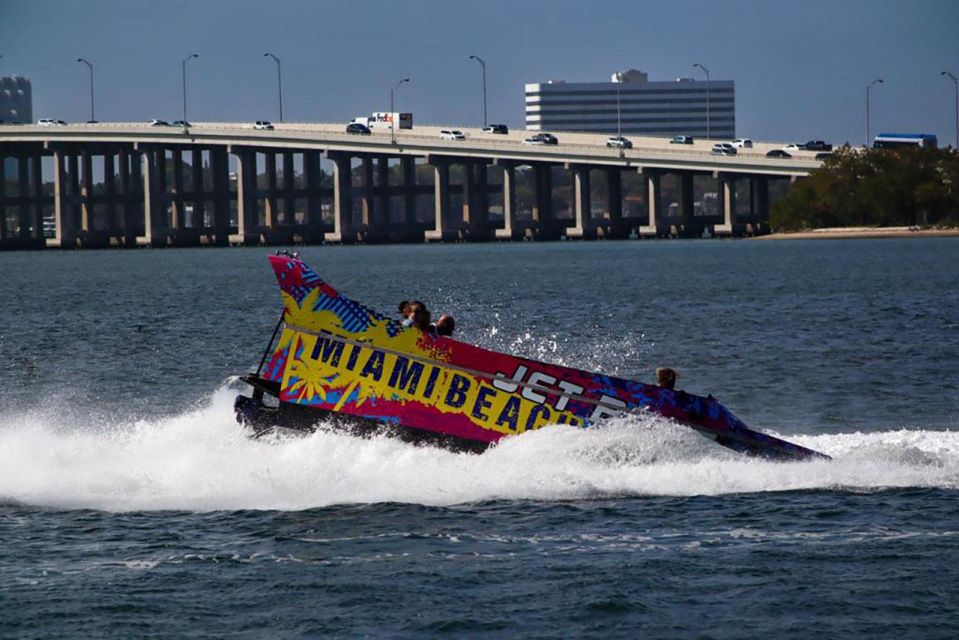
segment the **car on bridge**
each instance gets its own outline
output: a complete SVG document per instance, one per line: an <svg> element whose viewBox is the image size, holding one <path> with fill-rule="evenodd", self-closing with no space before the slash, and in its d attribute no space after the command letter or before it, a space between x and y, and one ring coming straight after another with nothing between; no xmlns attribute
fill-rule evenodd
<svg viewBox="0 0 959 640"><path fill-rule="evenodd" d="M799 144L795 143L790 143L785 145L782 149L783 151L790 152L796 151L803 150L803 146Z"/></svg>
<svg viewBox="0 0 959 640"><path fill-rule="evenodd" d="M826 160L832 156L832 153L827 151L828 152L822 152L816 153L815 158L813 159L817 160L822 161Z"/></svg>
<svg viewBox="0 0 959 640"><path fill-rule="evenodd" d="M149 122L150 127L151 126L170 126L169 122L162 120L158 119L154 119Z"/></svg>
<svg viewBox="0 0 959 640"><path fill-rule="evenodd" d="M770 158L791 159L792 155L786 151L782 149L774 149L766 152L766 157Z"/></svg>
<svg viewBox="0 0 959 640"><path fill-rule="evenodd" d="M273 124L269 121L256 121L253 126L254 130L273 130L274 128Z"/></svg>
<svg viewBox="0 0 959 640"><path fill-rule="evenodd" d="M671 144L693 144L694 140L693 136L685 135L678 135L673 137L670 141Z"/></svg>
<svg viewBox="0 0 959 640"><path fill-rule="evenodd" d="M825 142L821 140L811 140L801 146L802 149L810 151L816 151L825 152L832 151L832 145Z"/></svg>
<svg viewBox="0 0 959 640"><path fill-rule="evenodd" d="M191 127L192 125L188 121L182 120L177 120L172 123L172 126L183 127Z"/></svg>
<svg viewBox="0 0 959 640"><path fill-rule="evenodd" d="M371 131L369 127L364 124L357 122L352 122L346 125L346 133L354 135L371 135Z"/></svg>
<svg viewBox="0 0 959 640"><path fill-rule="evenodd" d="M483 128L483 133L504 134L508 134L509 132L507 125L503 124L492 124Z"/></svg>
<svg viewBox="0 0 959 640"><path fill-rule="evenodd" d="M734 139L731 143L734 147L739 148L753 148L753 142L751 139L743 138L737 138L739 139Z"/></svg>
<svg viewBox="0 0 959 640"><path fill-rule="evenodd" d="M67 123L61 120L46 118L40 118L37 122L37 126L63 126Z"/></svg>
<svg viewBox="0 0 959 640"><path fill-rule="evenodd" d="M630 149L633 148L633 143L629 139L622 136L615 136L609 137L606 141L606 147L609 148Z"/></svg>
<svg viewBox="0 0 959 640"><path fill-rule="evenodd" d="M544 132L541 132L529 137L524 140L524 144L537 145L558 145L558 138L552 134Z"/></svg>
<svg viewBox="0 0 959 640"><path fill-rule="evenodd" d="M719 155L728 156L737 155L737 149L730 143L717 143L713 146L711 154L715 155Z"/></svg>
<svg viewBox="0 0 959 640"><path fill-rule="evenodd" d="M441 130L440 135L441 140L453 141L464 141L466 138L465 134L459 130Z"/></svg>

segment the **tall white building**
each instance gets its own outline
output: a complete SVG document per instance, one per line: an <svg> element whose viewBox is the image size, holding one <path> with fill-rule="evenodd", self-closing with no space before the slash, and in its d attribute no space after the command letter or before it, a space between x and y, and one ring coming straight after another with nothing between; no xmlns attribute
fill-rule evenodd
<svg viewBox="0 0 959 640"><path fill-rule="evenodd" d="M675 136L686 135L705 138L709 128L709 137L727 139L735 137L735 90L733 80L713 80L709 82L683 78L672 81L649 81L646 73L632 70L613 74L610 82L580 83L556 82L525 84L526 129L545 131L582 131L615 134L619 123L624 134Z"/></svg>
<svg viewBox="0 0 959 640"><path fill-rule="evenodd" d="M30 80L16 76L10 77L0 77L0 122L10 124L28 124L32 122L32 94Z"/></svg>

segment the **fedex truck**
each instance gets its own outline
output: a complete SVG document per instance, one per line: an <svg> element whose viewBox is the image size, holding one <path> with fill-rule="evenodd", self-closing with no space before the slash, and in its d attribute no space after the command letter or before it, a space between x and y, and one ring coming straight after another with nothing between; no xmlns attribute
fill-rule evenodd
<svg viewBox="0 0 959 640"><path fill-rule="evenodd" d="M412 113L388 112L374 112L371 116L354 118L351 122L363 124L374 130L389 130L391 127L391 123L395 122L395 129L413 129L413 118Z"/></svg>

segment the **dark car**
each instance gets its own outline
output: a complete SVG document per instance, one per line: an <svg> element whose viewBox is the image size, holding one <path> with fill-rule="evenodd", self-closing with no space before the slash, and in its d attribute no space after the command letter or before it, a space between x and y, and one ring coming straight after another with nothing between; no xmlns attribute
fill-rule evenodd
<svg viewBox="0 0 959 640"><path fill-rule="evenodd" d="M820 152L815 155L815 160L818 160L822 161L826 160L831 157L832 154L829 152Z"/></svg>
<svg viewBox="0 0 959 640"><path fill-rule="evenodd" d="M828 144L821 140L811 140L802 145L802 149L810 151L832 151L832 145Z"/></svg>
<svg viewBox="0 0 959 640"><path fill-rule="evenodd" d="M371 135L371 130L367 126L360 123L351 123L346 126L346 131L348 134L365 135Z"/></svg>
<svg viewBox="0 0 959 640"><path fill-rule="evenodd" d="M773 158L789 159L792 158L792 155L785 151L781 149L773 149L766 153L766 157Z"/></svg>
<svg viewBox="0 0 959 640"><path fill-rule="evenodd" d="M187 127L191 127L192 125L188 121L182 120L177 120L172 123L172 126Z"/></svg>
<svg viewBox="0 0 959 640"><path fill-rule="evenodd" d="M508 134L509 132L507 125L503 124L493 124L483 128L483 133L504 134Z"/></svg>
<svg viewBox="0 0 959 640"><path fill-rule="evenodd" d="M557 145L558 141L557 137L549 133L541 132L529 137L524 140L524 144L541 145Z"/></svg>

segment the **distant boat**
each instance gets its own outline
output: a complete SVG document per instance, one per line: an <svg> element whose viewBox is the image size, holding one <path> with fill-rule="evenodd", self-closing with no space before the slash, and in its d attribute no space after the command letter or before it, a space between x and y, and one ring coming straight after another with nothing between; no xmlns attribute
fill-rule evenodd
<svg viewBox="0 0 959 640"><path fill-rule="evenodd" d="M257 435L278 430L313 431L321 422L359 434L388 433L407 441L439 445L453 450L482 451L503 438L559 423L583 428L624 413L647 411L675 420L735 451L781 460L828 459L824 454L751 429L715 399L492 351L403 325L340 294L294 254L283 253L268 257L280 286L285 309L257 371L240 377L254 389L251 396L238 395L234 404L239 422L251 426ZM282 325L278 343L273 344Z"/></svg>

